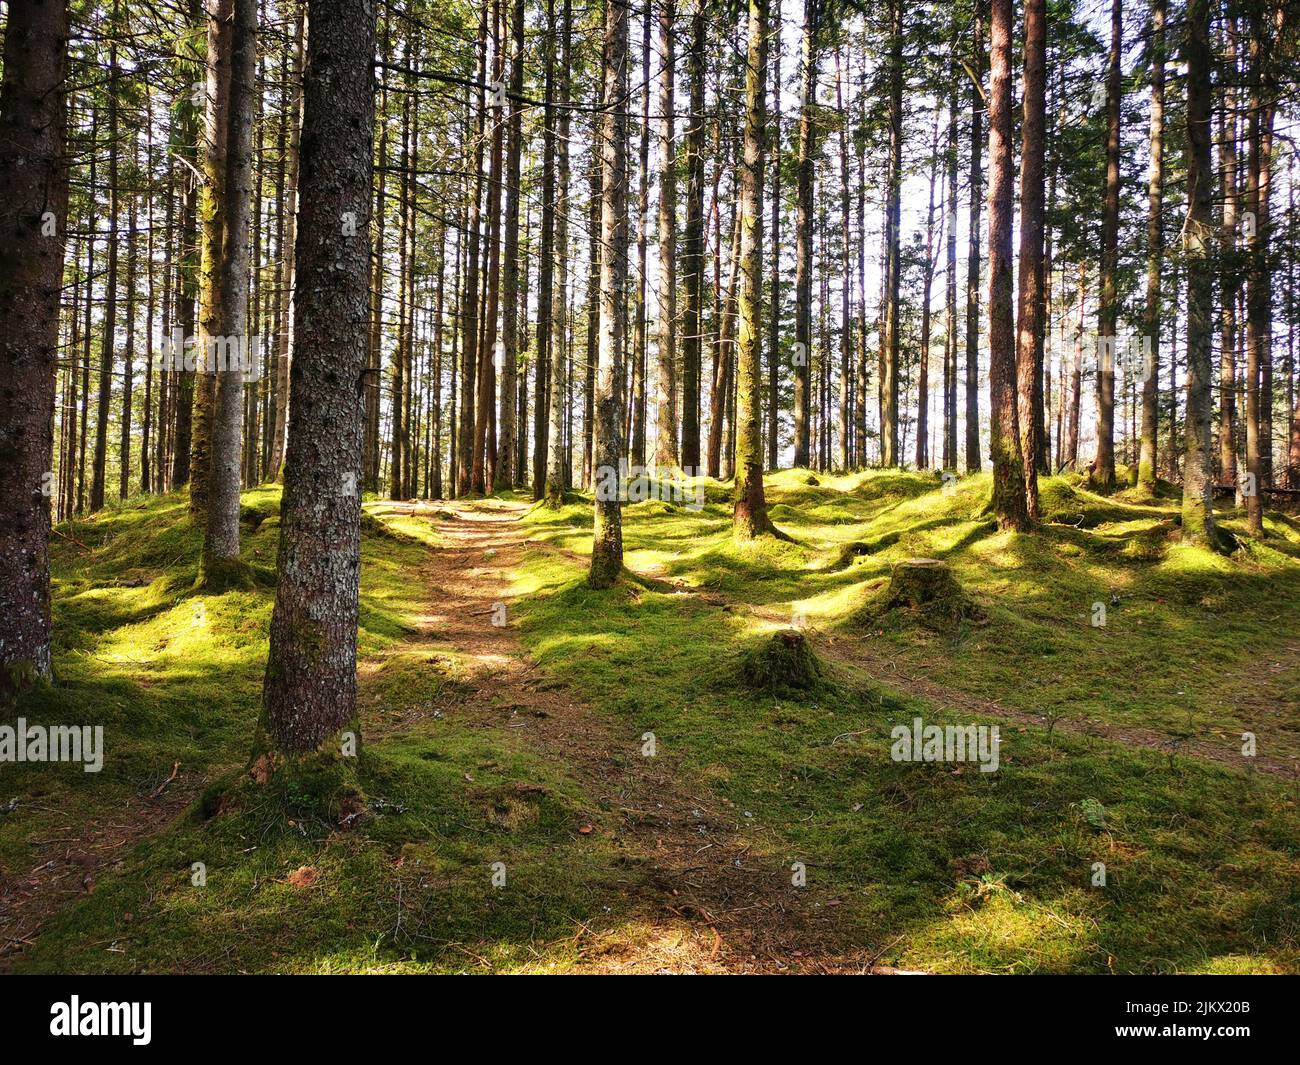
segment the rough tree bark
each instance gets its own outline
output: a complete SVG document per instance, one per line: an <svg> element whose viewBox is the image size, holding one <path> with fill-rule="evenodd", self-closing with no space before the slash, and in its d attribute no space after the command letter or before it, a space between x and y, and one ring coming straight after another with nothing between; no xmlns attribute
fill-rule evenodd
<svg viewBox="0 0 1300 1065"><path fill-rule="evenodd" d="M1220 546L1212 506L1211 396L1213 275L1210 261L1212 176L1210 145L1211 65L1209 42L1209 0L1188 0L1184 21L1183 59L1187 66L1187 101L1185 122L1188 212L1183 234L1187 277L1187 327L1186 331L1187 399L1183 477L1182 540L1212 548Z"/></svg>
<svg viewBox="0 0 1300 1065"><path fill-rule="evenodd" d="M1163 189L1164 63L1166 0L1151 0L1151 38L1150 43L1151 89L1151 106L1149 144L1146 305L1144 316L1145 343L1150 343L1150 356L1142 366L1142 417L1138 472L1138 486L1153 493L1157 484L1157 445L1159 414L1159 345L1161 298L1161 273L1163 266L1163 229L1161 222Z"/></svg>
<svg viewBox="0 0 1300 1065"><path fill-rule="evenodd" d="M297 207L302 100L301 83L305 37L305 26L301 9L296 14L293 31L294 39L288 84L290 98L287 122L284 197L281 207L284 231L279 278L279 314L282 325L277 341L274 423L266 478L273 481L280 480L287 429L293 313L291 300L294 284L294 249L296 241ZM378 380L368 381L367 390L374 393L376 433L378 424ZM374 490L378 489L376 468Z"/></svg>
<svg viewBox="0 0 1300 1065"><path fill-rule="evenodd" d="M1033 400L1039 395L1042 372L1040 338L1045 310L1045 294L1043 290L1043 250L1045 209L1046 45L1046 0L1025 0L1024 88L1020 188L1021 203L1018 302L1016 330L1016 371L1019 407L1018 412L1027 516L1036 521L1039 515L1037 471L1041 446L1039 413Z"/></svg>
<svg viewBox="0 0 1300 1065"><path fill-rule="evenodd" d="M1112 0L1110 53L1106 80L1107 124L1105 195L1102 221L1098 323L1098 406L1096 458L1091 480L1102 491L1113 490L1116 482L1114 447L1114 397L1116 336L1118 317L1117 283L1119 215L1122 16L1122 0Z"/></svg>
<svg viewBox="0 0 1300 1065"><path fill-rule="evenodd" d="M264 691L263 725L273 748L290 754L311 751L354 718L359 575L360 471L364 417L362 387L368 352L368 295L374 95L371 68L375 35L375 10L371 0L309 0L310 35L303 83L302 192L296 252L295 348L291 362L292 387L298 400L291 410L282 503L277 586ZM355 218L355 227L343 228L344 216Z"/></svg>
<svg viewBox="0 0 1300 1065"><path fill-rule="evenodd" d="M58 324L68 193L65 129L64 79L68 48L68 11L64 0L10 0L4 50L4 78L0 93L0 496L6 501L0 511L0 703L52 672L49 558L51 478Z"/></svg>
<svg viewBox="0 0 1300 1065"><path fill-rule="evenodd" d="M544 497L550 507L563 504L568 480L565 422L567 403L568 364L567 359L567 304L569 235L568 231L570 168L569 155L570 111L572 11L572 0L564 0L557 90L559 106L556 158L558 181L555 197L554 280L550 318L551 326L549 384L549 428L546 438L549 449L546 459Z"/></svg>
<svg viewBox="0 0 1300 1065"><path fill-rule="evenodd" d="M744 541L774 530L767 514L763 484L761 312L763 180L764 176L767 31L767 0L748 0L748 41L745 83L745 114L743 158L740 176L740 280L738 298L736 422L733 535Z"/></svg>
<svg viewBox="0 0 1300 1065"><path fill-rule="evenodd" d="M660 15L661 85L660 108L660 178L658 228L660 271L658 357L658 398L655 466L673 469L680 465L677 382L676 323L676 183L674 93L674 38L675 0L664 0Z"/></svg>
<svg viewBox="0 0 1300 1065"><path fill-rule="evenodd" d="M243 440L244 382L251 352L248 309L249 253L249 229L253 176L253 100L256 87L257 0L233 0L230 34L230 77L225 164L224 202L218 205L223 233L219 275L221 319L220 334L225 340L214 350L214 392L205 531L199 574L199 584L218 589L231 581L246 579L246 570L239 562L240 527L241 449Z"/></svg>
<svg viewBox="0 0 1300 1065"><path fill-rule="evenodd" d="M1017 422L1015 337L1012 298L1013 134L1011 57L1013 32L1012 19L1013 0L992 0L990 28L989 150L991 173L988 199L989 221L989 314L990 450L993 466L993 511L1001 528L1022 531L1028 527L1023 462Z"/></svg>
<svg viewBox="0 0 1300 1065"><path fill-rule="evenodd" d="M793 356L794 400L794 467L808 467L811 462L811 426L812 294L813 190L815 171L814 147L820 0L805 0L802 45L801 92L796 180L796 203L795 350Z"/></svg>
<svg viewBox="0 0 1300 1065"><path fill-rule="evenodd" d="M887 254L884 287L885 300L882 348L880 395L881 465L887 467L900 465L902 458L899 448L899 382L901 335L900 309L901 255L901 209L903 108L902 0L890 0L889 93L889 147L886 182L885 239Z"/></svg>
<svg viewBox="0 0 1300 1065"><path fill-rule="evenodd" d="M519 232L521 157L523 153L522 122L524 78L524 0L515 0L511 19L512 39L511 93L506 176L505 233L504 243L502 336L503 358L498 415L498 441L493 483L496 490L509 490L517 480L514 465L516 446L516 392L521 329L519 322Z"/></svg>
<svg viewBox="0 0 1300 1065"><path fill-rule="evenodd" d="M602 165L600 228L602 251L600 266L600 325L593 406L592 478L596 488L594 507L593 546L588 582L594 588L608 588L616 582L622 567L623 552L621 519L622 425L620 370L624 356L627 258L626 169L626 110L623 100L628 49L628 10L623 4L607 4L605 19L604 103L600 138Z"/></svg>
<svg viewBox="0 0 1300 1065"><path fill-rule="evenodd" d="M965 385L965 468L967 473L978 472L982 467L980 440L978 390L980 261L981 257L980 220L983 197L982 160L983 137L982 120L984 97L981 83L984 67L983 24L984 3L977 0L973 29L973 62L970 98L971 120L971 145L968 242L966 287Z"/></svg>
<svg viewBox="0 0 1300 1065"><path fill-rule="evenodd" d="M704 138L706 10L709 0L696 0L691 16L687 71L689 84L690 108L686 138L687 195L681 266L684 300L682 330L683 350L680 458L683 468L698 475L700 464L700 389L702 354L701 330L702 326L704 252Z"/></svg>

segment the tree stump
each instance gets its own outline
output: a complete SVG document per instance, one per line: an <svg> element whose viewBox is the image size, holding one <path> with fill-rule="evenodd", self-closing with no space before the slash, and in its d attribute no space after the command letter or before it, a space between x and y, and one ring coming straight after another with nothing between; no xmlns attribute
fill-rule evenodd
<svg viewBox="0 0 1300 1065"><path fill-rule="evenodd" d="M885 611L905 608L924 627L940 632L951 632L965 619L981 619L983 615L964 593L948 564L937 559L915 558L894 564L884 607Z"/></svg>
<svg viewBox="0 0 1300 1065"><path fill-rule="evenodd" d="M822 683L822 667L804 635L795 629L787 629L775 633L768 639L743 654L741 664L741 679L751 689L775 692L792 689L806 691L814 689Z"/></svg>

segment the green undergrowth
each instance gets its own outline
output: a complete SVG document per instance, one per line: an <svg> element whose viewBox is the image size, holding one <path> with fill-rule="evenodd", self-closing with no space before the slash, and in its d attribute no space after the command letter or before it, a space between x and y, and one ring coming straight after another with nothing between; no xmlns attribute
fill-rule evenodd
<svg viewBox="0 0 1300 1065"><path fill-rule="evenodd" d="M767 479L773 518L796 542L735 546L725 502L690 511L650 502L627 508L624 532L629 567L655 580L626 582L612 593L591 592L582 580L590 530L580 505L529 515L533 536L579 556L536 549L526 557L516 587L522 636L547 673L580 691L631 736L653 730L661 753L752 825L778 833L781 862L805 862L811 884L830 898L847 939L872 946L905 967L966 972L1296 971L1300 966L1300 828L1294 782L1184 757L1179 746L1191 737L1237 751L1242 730L1258 731L1262 748L1283 759L1297 749L1295 632L1300 631L1300 538L1285 516L1270 516L1270 537L1227 558L1180 546L1176 537L1176 499L1140 505L1088 493L1073 476L1044 483L1057 517L1029 537L998 533L986 517L987 475L945 482L932 475L891 472L839 477L787 470ZM998 722L909 697L903 680L882 688L853 666L833 666L812 692L756 690L746 682L745 657L788 618L837 641L860 639L875 663L903 663L954 690L1086 727L1133 726L1169 735L1168 750L1126 746L1122 739L1002 721L1001 769L891 761L890 727L920 716L928 723ZM947 561L979 616L944 636L917 625L861 626L860 610L884 594L892 564L916 556ZM1105 627L1092 626L1092 605L1107 604ZM1106 865L1106 887L1093 886L1096 862ZM1239 515L1228 515L1227 526L1244 535Z"/></svg>
<svg viewBox="0 0 1300 1065"><path fill-rule="evenodd" d="M625 510L626 561L638 576L602 593L585 585L591 501L530 509L520 526L532 540L514 576L510 617L544 680L586 701L635 758L645 731L684 787L712 797L749 838L752 858L785 880L794 861L807 866L808 905L824 912L838 944L901 967L948 972L1300 972L1300 815L1293 781L1188 757L1178 745L1189 738L1237 749L1242 730L1256 731L1261 752L1283 760L1300 751L1296 633L1300 628L1300 524L1270 512L1266 540L1247 539L1241 514L1225 516L1242 547L1225 558L1178 544L1176 497L1093 494L1073 475L1044 482L1045 524L1029 537L997 532L986 512L989 478L879 471L839 476L794 469L767 478L773 520L792 540L739 545L731 538L729 485L691 480L701 499L638 502ZM363 525L360 703L363 744L353 777L334 802L261 794L243 779L257 719L279 518L275 490L245 492L244 553L255 584L214 597L193 592L200 543L179 496L133 504L61 528L54 554L58 685L27 695L20 709L31 721L105 724L107 757L100 775L71 766L4 766L11 812L0 815L0 870L27 872L45 841L112 818L156 788L176 763L211 785L171 826L125 851L121 865L48 921L17 965L29 971L556 971L574 966L582 928L615 935L638 920L629 908L645 873L614 841L618 814L593 800L563 764L519 743L507 723L467 725L456 708L475 697L467 662L452 645L417 635L431 608L419 570L437 539L429 520L371 501ZM942 633L906 623L864 625L863 607L880 599L895 563L915 556L945 560L979 616ZM891 728L924 723L1000 726L999 767L893 761ZM752 682L747 658L792 623L835 654L805 687ZM1060 720L1056 726L1028 725L920 699L901 678L910 673L965 695ZM1168 750L1125 745L1123 727L1169 736ZM1105 626L1092 625L1096 602L1106 605Z"/></svg>
<svg viewBox="0 0 1300 1065"><path fill-rule="evenodd" d="M247 768L260 707L279 523L279 490L261 488L243 493L243 558L259 576L253 587L210 596L193 591L201 539L180 495L134 502L61 527L53 551L57 684L29 693L15 711L29 722L103 725L105 758L99 774L71 765L4 765L0 821L0 880L35 867L50 838L133 831L133 820L155 808L150 796L180 763L180 782L162 793L163 802L189 781L177 822L124 851L123 861L49 921L13 966L29 972L454 971L570 965L574 948L563 945L580 917L605 912L612 857L589 826L602 824L600 812L556 769L513 749L500 735L454 724L438 709L465 695L458 658L414 637L429 606L420 570L438 537L429 521L368 501L363 512L360 694L362 746L343 787L331 772L272 777L271 787L256 784ZM494 864L500 862L506 883L493 886ZM541 957L533 942L561 943Z"/></svg>

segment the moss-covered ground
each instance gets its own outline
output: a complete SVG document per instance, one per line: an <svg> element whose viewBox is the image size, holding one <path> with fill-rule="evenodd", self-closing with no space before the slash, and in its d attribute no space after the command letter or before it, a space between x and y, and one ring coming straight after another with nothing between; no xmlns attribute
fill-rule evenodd
<svg viewBox="0 0 1300 1065"><path fill-rule="evenodd" d="M530 510L518 524L522 555L511 569L511 626L544 679L584 705L600 728L633 735L654 731L662 758L685 788L701 789L746 821L775 869L802 862L819 907L833 907L838 952L913 969L950 972L1300 972L1300 572L1300 522L1270 513L1265 541L1248 540L1238 514L1226 518L1243 545L1225 558L1178 544L1175 497L1096 496L1068 475L1043 483L1045 524L1031 536L996 532L984 512L988 480L881 471L840 477L787 470L767 478L772 519L793 541L737 545L730 536L728 486L701 480L702 509L650 500L625 509L627 580L606 593L585 586L591 504ZM349 824L250 800L222 810L212 791L244 772L257 718L279 532L275 489L245 492L244 553L256 583L215 597L194 591L200 541L179 496L133 503L58 528L53 561L58 684L26 695L17 711L32 722L105 725L105 769L19 764L0 767L0 880L17 883L48 859L71 869L86 825L122 832L124 844L88 887L76 873L56 881L53 903L8 923L3 963L27 971L554 971L583 966L583 935L636 941L644 915L632 914L614 818L561 759L516 741L508 725L471 724L449 711L474 697L473 662L431 628L426 564L439 548L439 519L366 503L360 636L364 811ZM979 612L949 633L876 618L893 564L915 556L945 560ZM928 723L1001 724L1001 768L891 761L890 728L919 715ZM745 656L786 625L804 629L825 667L811 689L755 688L740 681ZM185 798L166 822L132 839L122 812ZM1269 772L1238 756L1244 731L1255 735ZM966 697L1005 706L1007 718L962 710ZM1168 738L1167 747L1125 742L1132 730ZM496 862L508 869L509 889L492 886ZM206 867L206 886L193 885L195 861Z"/></svg>

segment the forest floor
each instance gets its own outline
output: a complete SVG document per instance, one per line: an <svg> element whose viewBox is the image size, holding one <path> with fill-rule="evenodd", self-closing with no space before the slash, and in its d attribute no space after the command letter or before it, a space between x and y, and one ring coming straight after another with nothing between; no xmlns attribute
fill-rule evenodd
<svg viewBox="0 0 1300 1065"><path fill-rule="evenodd" d="M214 597L192 591L199 540L179 497L133 502L60 529L54 553L58 685L31 693L18 710L28 721L105 725L106 767L4 765L0 801L0 967L26 971L957 972L1292 972L1300 970L1300 522L1270 514L1269 535L1224 559L1177 544L1176 497L1096 496L1068 476L1044 483L1045 525L1031 537L997 533L983 513L986 476L944 485L935 475L880 471L841 477L786 470L767 479L773 518L794 540L737 546L729 537L727 486L698 480L699 506L649 500L625 508L627 578L609 593L585 587L591 504L581 499L552 512L517 496L451 503L366 502L359 660L364 808L326 812L304 800L227 805L222 796L244 774L259 702L279 519L275 488L244 493L244 547L258 587ZM912 556L947 560L980 611L950 632L934 633L881 606L891 565ZM1001 769L893 762L889 729L919 716L927 722L1000 725ZM740 658L794 622L826 666L811 690L751 691L740 682ZM1257 756L1242 757L1242 732L1256 736ZM1096 601L1108 606L1105 626L1091 625Z"/></svg>

